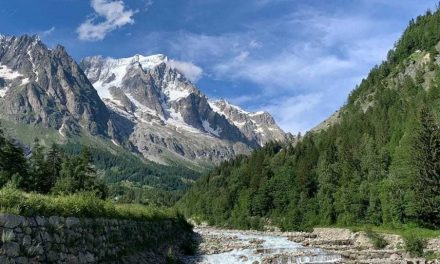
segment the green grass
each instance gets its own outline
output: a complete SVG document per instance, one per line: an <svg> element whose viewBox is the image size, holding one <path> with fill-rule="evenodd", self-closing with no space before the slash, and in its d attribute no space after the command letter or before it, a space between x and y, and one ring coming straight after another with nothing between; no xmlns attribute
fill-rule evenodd
<svg viewBox="0 0 440 264"><path fill-rule="evenodd" d="M178 219L185 221L176 211L169 209L160 209L137 205L116 205L109 201L102 200L89 193L80 193L71 195L63 196L44 195L33 193L28 193L21 191L9 186L0 189L0 213L13 214L27 216L52 216L54 215L66 217L93 218L110 218L125 219L148 220Z"/></svg>
<svg viewBox="0 0 440 264"><path fill-rule="evenodd" d="M408 236L415 234L420 237L428 239L431 238L440 237L440 230L435 230L419 227L415 225L407 224L409 225L403 225L399 227L376 226L367 226L369 225L361 226L356 226L346 227L354 232L361 231L365 231L365 232L369 229L377 233L390 234L395 234L403 237Z"/></svg>
<svg viewBox="0 0 440 264"><path fill-rule="evenodd" d="M411 257L422 257L424 254L424 249L426 246L427 242L425 238L422 238L418 235L415 234L412 234L404 236L405 246L405 250L409 253Z"/></svg>
<svg viewBox="0 0 440 264"><path fill-rule="evenodd" d="M28 145L32 145L36 137L40 138L40 143L48 146L54 143L58 143L58 144L67 142L59 133L56 129L46 128L40 125L34 125L20 124L3 119L0 119L1 127L5 130L5 134L14 138L18 139L23 143Z"/></svg>
<svg viewBox="0 0 440 264"><path fill-rule="evenodd" d="M440 253L436 253L432 251L427 251L429 252L425 252L424 258L425 256L426 260L439 260L440 258Z"/></svg>
<svg viewBox="0 0 440 264"><path fill-rule="evenodd" d="M396 234L404 237L413 234L417 234L419 237L424 238L429 238L440 237L440 230L435 230L419 227L417 227L409 225L410 226L405 226L400 228L380 227L374 227L373 230L380 233Z"/></svg>
<svg viewBox="0 0 440 264"><path fill-rule="evenodd" d="M374 231L370 228L367 228L366 231L365 230L367 236L371 241L375 249L381 249L385 248L388 244L388 243L384 238L383 236Z"/></svg>

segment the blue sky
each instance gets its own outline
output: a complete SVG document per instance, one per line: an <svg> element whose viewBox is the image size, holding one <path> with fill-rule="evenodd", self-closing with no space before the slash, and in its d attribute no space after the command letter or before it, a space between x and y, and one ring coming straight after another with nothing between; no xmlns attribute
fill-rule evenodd
<svg viewBox="0 0 440 264"><path fill-rule="evenodd" d="M160 53L178 61L182 61L187 73L202 91L212 98L224 98L248 110L267 110L273 115L282 128L293 133L303 132L313 127L343 105L349 93L369 71L372 66L381 62L406 27L410 19L425 12L428 8L435 9L438 0L212 0L19 0L10 1L1 0L0 13L0 33L9 35L38 34L49 47L61 43L78 62L84 56L99 55L115 57L127 57L136 54L146 55Z"/></svg>

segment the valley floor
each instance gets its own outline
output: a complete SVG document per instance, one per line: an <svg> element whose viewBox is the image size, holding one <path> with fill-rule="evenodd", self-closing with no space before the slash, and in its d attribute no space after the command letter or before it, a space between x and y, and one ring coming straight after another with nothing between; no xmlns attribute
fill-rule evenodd
<svg viewBox="0 0 440 264"><path fill-rule="evenodd" d="M193 230L198 234L200 245L196 256L186 258L184 263L189 264L202 263L200 264L240 263L261 264L284 263L440 263L439 260L426 261L425 259L413 259L403 249L403 240L397 235L384 234L384 238L389 244L386 248L379 250L374 248L371 242L364 232L353 232L347 229L331 228L316 228L313 233L297 232L271 232L228 230L219 229L211 227L197 227ZM440 252L440 239L430 239L426 250Z"/></svg>

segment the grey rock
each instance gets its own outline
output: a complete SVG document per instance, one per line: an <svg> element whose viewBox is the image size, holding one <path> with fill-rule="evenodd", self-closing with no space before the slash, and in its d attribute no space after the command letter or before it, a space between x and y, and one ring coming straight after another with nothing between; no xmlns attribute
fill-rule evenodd
<svg viewBox="0 0 440 264"><path fill-rule="evenodd" d="M47 258L49 262L54 262L58 260L59 258L58 254L57 253L53 251L49 251L47 254Z"/></svg>
<svg viewBox="0 0 440 264"><path fill-rule="evenodd" d="M35 218L36 224L39 226L46 226L47 222L47 220L43 217L38 216L36 217Z"/></svg>
<svg viewBox="0 0 440 264"><path fill-rule="evenodd" d="M26 247L30 246L32 244L32 240L30 236L29 235L25 235L22 241L22 245Z"/></svg>
<svg viewBox="0 0 440 264"><path fill-rule="evenodd" d="M80 224L80 220L77 218L72 217L68 217L67 219L66 217L66 221L65 223L67 228L72 228L70 227L76 226Z"/></svg>
<svg viewBox="0 0 440 264"><path fill-rule="evenodd" d="M0 214L0 226L2 226L6 228L14 228L20 225L23 221L23 217L14 215L2 214Z"/></svg>
<svg viewBox="0 0 440 264"><path fill-rule="evenodd" d="M5 244L4 243L3 247L2 247L4 251L6 256L12 257L16 257L19 256L20 247L18 243L14 242L9 242Z"/></svg>
<svg viewBox="0 0 440 264"><path fill-rule="evenodd" d="M15 259L15 262L18 264L28 264L29 262L28 258L24 257L19 257Z"/></svg>
<svg viewBox="0 0 440 264"><path fill-rule="evenodd" d="M50 225L55 226L59 226L61 222L61 221L60 217L56 216L53 216L49 217L48 221Z"/></svg>

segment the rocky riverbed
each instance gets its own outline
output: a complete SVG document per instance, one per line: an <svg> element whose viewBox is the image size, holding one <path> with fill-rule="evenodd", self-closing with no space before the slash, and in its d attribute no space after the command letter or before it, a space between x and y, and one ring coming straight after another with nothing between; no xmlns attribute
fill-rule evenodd
<svg viewBox="0 0 440 264"><path fill-rule="evenodd" d="M321 263L404 263L410 264L421 263L440 263L440 260L411 259L408 254L403 251L403 241L398 235L383 235L389 245L384 249L378 250L374 248L371 242L363 232L352 232L348 229L326 228L316 228L312 233L298 232L271 232L226 230L209 227L196 227L195 229L200 243L197 255L185 258L184 263L189 264L220 264L229 263L256 264ZM437 238L429 241L427 250L440 252L440 242Z"/></svg>
<svg viewBox="0 0 440 264"><path fill-rule="evenodd" d="M201 242L198 255L186 258L185 263L191 264L196 263L208 264L241 263L245 264L270 263L335 263L341 260L341 256L338 254L329 253L320 249L309 247L304 247L299 243L289 240L287 233L275 232L242 231L234 230L224 230L207 227L198 227L194 230L200 235Z"/></svg>

